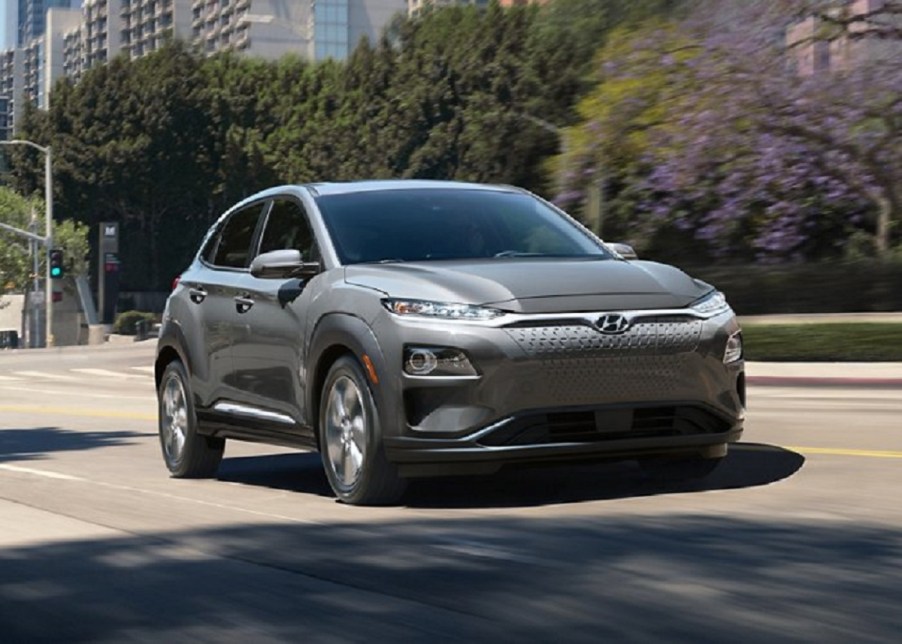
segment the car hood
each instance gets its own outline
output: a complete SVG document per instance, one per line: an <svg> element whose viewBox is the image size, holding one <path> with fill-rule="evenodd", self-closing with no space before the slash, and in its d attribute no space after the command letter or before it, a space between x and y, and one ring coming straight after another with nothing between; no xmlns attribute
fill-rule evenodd
<svg viewBox="0 0 902 644"><path fill-rule="evenodd" d="M675 267L646 261L626 261L610 259L570 260L543 258L505 258L470 261L438 261L383 264L359 264L346 267L345 279L348 283L378 290L392 297L489 305L516 312L537 313L575 311L683 308L712 289L707 284L693 279Z"/></svg>

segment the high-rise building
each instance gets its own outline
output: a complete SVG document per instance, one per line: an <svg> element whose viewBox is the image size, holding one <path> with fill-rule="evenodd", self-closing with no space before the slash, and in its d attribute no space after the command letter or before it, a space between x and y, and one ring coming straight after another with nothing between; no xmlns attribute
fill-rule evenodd
<svg viewBox="0 0 902 644"><path fill-rule="evenodd" d="M12 138L14 121L14 104L18 88L16 81L21 75L18 71L22 61L16 54L16 49L0 51L0 140L7 140Z"/></svg>
<svg viewBox="0 0 902 644"><path fill-rule="evenodd" d="M364 35L371 40L377 39L381 31L395 15L405 11L407 0L302 0L289 3L282 0L193 0L192 39L209 53L232 49L250 55L273 59L289 53L295 53L309 59L320 60L327 58L344 59Z"/></svg>
<svg viewBox="0 0 902 644"><path fill-rule="evenodd" d="M16 45L20 47L26 46L33 39L43 35L45 28L47 10L55 7L62 8L79 8L82 0L17 0L17 17L16 23L17 27ZM14 3L16 0L6 0Z"/></svg>

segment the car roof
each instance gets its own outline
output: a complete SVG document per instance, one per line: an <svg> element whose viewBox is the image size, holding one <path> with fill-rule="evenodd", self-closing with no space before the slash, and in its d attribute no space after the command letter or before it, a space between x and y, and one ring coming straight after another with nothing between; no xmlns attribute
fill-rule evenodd
<svg viewBox="0 0 902 644"><path fill-rule="evenodd" d="M392 180L372 180L341 182L318 182L304 185L315 196L321 196L376 191L411 189L452 189L498 191L509 192L522 192L518 188L511 186L437 180L401 179Z"/></svg>

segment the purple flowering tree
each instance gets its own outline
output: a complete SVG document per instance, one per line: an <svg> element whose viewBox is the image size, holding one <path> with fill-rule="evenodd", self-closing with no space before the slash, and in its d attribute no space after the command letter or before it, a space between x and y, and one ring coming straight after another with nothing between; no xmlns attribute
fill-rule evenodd
<svg viewBox="0 0 902 644"><path fill-rule="evenodd" d="M577 144L562 163L567 172L565 198L580 199L587 184L601 180L608 191L631 194L633 233L642 235L664 226L683 231L704 243L713 255L724 257L792 258L837 255L854 231L871 236L876 254L887 257L899 235L894 230L902 216L902 36L902 0L816 2L774 0L751 3L704 3L692 18L678 25L651 25L641 32L625 34L619 46L601 52L598 63L598 89L579 106L584 122L570 132ZM612 173L620 178L611 186Z"/></svg>

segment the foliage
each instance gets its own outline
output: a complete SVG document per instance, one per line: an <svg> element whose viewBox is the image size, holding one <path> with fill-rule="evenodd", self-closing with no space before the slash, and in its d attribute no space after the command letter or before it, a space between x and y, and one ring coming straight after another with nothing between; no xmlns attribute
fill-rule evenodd
<svg viewBox="0 0 902 644"><path fill-rule="evenodd" d="M150 324L156 320L156 316L154 313L131 310L120 313L116 318L113 327L114 332L123 335L135 335L138 331L137 327L140 322L145 321Z"/></svg>
<svg viewBox="0 0 902 644"><path fill-rule="evenodd" d="M53 247L63 249L63 261L66 274L70 276L88 275L90 265L89 261L90 249L88 225L71 219L60 222L54 222L53 235Z"/></svg>
<svg viewBox="0 0 902 644"><path fill-rule="evenodd" d="M346 62L310 63L294 56L271 62L226 54L205 58L176 42L134 62L122 57L88 71L76 86L63 81L54 89L48 113L25 109L19 121L22 137L53 147L56 211L93 229L102 221L119 221L123 288L163 290L188 261L203 231L227 206L261 188L281 183L365 178L422 177L514 183L543 193L549 184L543 160L559 146L554 129L573 119L572 102L586 87L583 76L594 51L613 27L651 14L672 12L685 3L669 0L561 0L543 7L499 8L451 7L414 21L400 20L378 43L363 42ZM42 186L41 159L32 149L14 151L13 178L20 191L28 195ZM552 130L535 123L544 119Z"/></svg>
<svg viewBox="0 0 902 644"><path fill-rule="evenodd" d="M94 229L102 221L120 222L123 289L164 289L188 262L204 230L228 206L259 189L280 183L369 178L416 177L512 183L559 199L587 219L603 203L605 235L632 242L643 254L662 259L723 261L854 256L873 243L885 255L898 236L891 226L900 217L899 66L867 65L830 78L801 77L787 69L782 28L790 21L822 10L827 2L776 0L752 3L715 3L681 0L556 0L541 6L501 8L450 7L416 20L398 20L378 43L362 42L347 61L314 63L293 56L269 62L228 54L206 58L177 42L134 62L123 57L88 71L76 86L62 81L53 92L49 113L25 108L20 116L21 137L53 147L56 215ZM42 189L42 158L35 150L10 147L15 185L23 195ZM825 12L818 38L836 38L852 29L852 15Z"/></svg>
<svg viewBox="0 0 902 644"><path fill-rule="evenodd" d="M31 243L27 238L5 230L0 229L0 294L10 292L22 292L31 287L34 271ZM7 188L0 187L0 222L43 236L45 232L43 197L27 199ZM64 266L68 274L73 276L87 273L89 248L87 226L71 220L61 222L55 221L53 227L54 247L64 249ZM38 245L39 277L44 275L45 254L43 245Z"/></svg>
<svg viewBox="0 0 902 644"><path fill-rule="evenodd" d="M743 324L743 336L746 359L753 361L811 361L824 362L839 361L862 362L891 362L902 361L902 324L894 323L815 323L811 324Z"/></svg>
<svg viewBox="0 0 902 644"><path fill-rule="evenodd" d="M862 260L791 264L757 264L722 266L710 265L689 267L686 272L715 286L726 294L731 305L739 315L748 315L778 313L814 313L902 311L902 260L878 261L872 257Z"/></svg>
<svg viewBox="0 0 902 644"><path fill-rule="evenodd" d="M668 248L689 248L696 257L718 259L805 259L842 256L848 241L867 231L878 254L889 257L894 240L893 227L902 214L902 71L892 57L875 53L846 60L844 68L810 75L792 62L798 58L784 31L799 14L797 5L775 1L747 4L705 3L690 19L670 26L647 25L597 62L599 86L582 105L582 132L595 131L594 143L604 154L576 154L564 160L569 171L566 198L585 199L586 186L603 174L610 206L626 201L633 218L628 227L638 247L666 253ZM813 31L808 43L866 37L868 32L842 33L843 24L831 24L830 30ZM890 0L880 12L902 11L902 2ZM886 51L899 53L902 40L897 38ZM635 132L641 132L641 145L635 145Z"/></svg>

